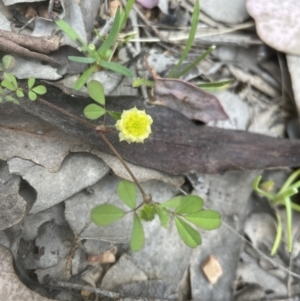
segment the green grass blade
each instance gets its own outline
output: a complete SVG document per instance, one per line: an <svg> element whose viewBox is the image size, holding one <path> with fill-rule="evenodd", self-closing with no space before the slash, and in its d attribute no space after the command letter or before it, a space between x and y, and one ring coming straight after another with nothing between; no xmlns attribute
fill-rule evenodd
<svg viewBox="0 0 300 301"><path fill-rule="evenodd" d="M204 90L208 92L212 92L225 89L228 88L229 84L230 84L234 81L232 80L224 80L226 81L216 82L206 83L200 84L197 86Z"/></svg>
<svg viewBox="0 0 300 301"><path fill-rule="evenodd" d="M94 58L86 57L70 56L68 56L68 58L70 61L79 62L77 63L91 64L95 62L95 59Z"/></svg>
<svg viewBox="0 0 300 301"><path fill-rule="evenodd" d="M173 74L173 78L178 78L186 73L193 68L208 55L217 47L214 45L213 45L200 56L192 63L184 69L178 73L174 75Z"/></svg>
<svg viewBox="0 0 300 301"><path fill-rule="evenodd" d="M200 11L199 6L199 2L200 1L196 0L194 9L192 17L192 21L191 28L187 42L187 43L177 64L170 73L168 77L171 78L176 74L176 72L178 69L180 67L187 56L191 48L197 31L197 27L199 20Z"/></svg>
<svg viewBox="0 0 300 301"><path fill-rule="evenodd" d="M89 77L97 70L97 66L95 65L93 65L84 72L78 79L75 83L74 85L74 89L76 90L80 90L84 85Z"/></svg>
<svg viewBox="0 0 300 301"><path fill-rule="evenodd" d="M101 46L98 51L97 51L99 55L103 56L106 52L113 44L117 38L118 34L120 30L120 24L121 20L120 11L120 7L118 7L113 24L110 32L107 38L103 44Z"/></svg>
<svg viewBox="0 0 300 301"><path fill-rule="evenodd" d="M125 10L121 21L120 30L121 30L128 18L130 12L133 7L133 6L135 2L135 0L128 0L126 6L125 5Z"/></svg>
<svg viewBox="0 0 300 301"><path fill-rule="evenodd" d="M106 69L108 69L117 73L119 73L123 75L128 77L132 77L134 76L132 72L127 68L117 63L111 62L100 61L100 66Z"/></svg>
<svg viewBox="0 0 300 301"><path fill-rule="evenodd" d="M78 34L68 23L61 19L57 16L53 14L51 14L51 16L58 27L72 40L81 48L82 48L83 51L88 52L88 46L85 42Z"/></svg>

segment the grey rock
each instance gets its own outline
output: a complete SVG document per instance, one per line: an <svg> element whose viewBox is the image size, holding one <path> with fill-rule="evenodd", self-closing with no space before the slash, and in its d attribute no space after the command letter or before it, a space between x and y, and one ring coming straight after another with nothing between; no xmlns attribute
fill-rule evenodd
<svg viewBox="0 0 300 301"><path fill-rule="evenodd" d="M240 263L237 270L237 275L243 282L259 284L265 291L270 291L274 292L278 296L283 296L287 294L287 288L285 283L265 270L260 267L256 262L251 263Z"/></svg>
<svg viewBox="0 0 300 301"><path fill-rule="evenodd" d="M73 239L73 234L71 230L68 225L62 226L57 226L51 223L44 224L41 228L39 236L35 239L35 244L38 249L38 253L30 252L24 256L24 265L26 269L30 269L45 268L52 267L58 264L61 260L65 260L71 246Z"/></svg>
<svg viewBox="0 0 300 301"><path fill-rule="evenodd" d="M221 213L223 223L221 227L212 231L201 231L202 237L202 245L194 250L190 264L190 275L192 299L198 300L231 301L233 297L232 286L236 278L236 269L238 264L241 242L240 238L229 229L224 223L232 227L234 231L242 233L247 210L247 201L252 191L252 183L258 172L254 171L250 172L246 171L231 171L221 175L211 175L189 174L189 178L196 189L194 193L204 198L206 208L217 210ZM214 255L222 266L223 274L215 285L209 285L208 281L202 272L200 267L203 262L209 255Z"/></svg>
<svg viewBox="0 0 300 301"><path fill-rule="evenodd" d="M33 240L37 237L40 226L47 222L51 221L56 225L62 225L66 223L64 216L64 207L62 203L54 206L46 210L33 215L26 216L24 220L23 226L22 237L25 241L29 241Z"/></svg>
<svg viewBox="0 0 300 301"><path fill-rule="evenodd" d="M118 262L112 267L108 271L105 275L102 281L101 286L102 289L115 291L119 287L124 285L136 282L148 280L147 275L132 262L126 255L122 255Z"/></svg>
<svg viewBox="0 0 300 301"><path fill-rule="evenodd" d="M200 0L201 10L207 14L212 18L217 21L233 24L237 24L241 23L249 18L249 15L246 9L246 0Z"/></svg>
<svg viewBox="0 0 300 301"><path fill-rule="evenodd" d="M234 295L234 301L260 301L265 300L265 292L263 288L258 284L252 284L248 285L239 291Z"/></svg>
<svg viewBox="0 0 300 301"><path fill-rule="evenodd" d="M26 202L19 194L19 187L21 179L20 177L15 175L11 175L8 170L8 167L6 163L0 160L0 230L3 230L12 226L16 224L22 220L25 214L26 206Z"/></svg>
<svg viewBox="0 0 300 301"><path fill-rule="evenodd" d="M120 242L124 243L128 243L131 235L132 221L132 214L127 214L121 219L106 227L99 227L93 223L90 218L91 210L97 206L106 203L114 205L126 211L130 211L128 207L124 205L117 195L117 186L120 180L120 179L112 175L108 175L91 187L94 193L89 194L84 191L78 193L66 201L65 214L66 219L76 236L83 239L94 239L116 243Z"/></svg>

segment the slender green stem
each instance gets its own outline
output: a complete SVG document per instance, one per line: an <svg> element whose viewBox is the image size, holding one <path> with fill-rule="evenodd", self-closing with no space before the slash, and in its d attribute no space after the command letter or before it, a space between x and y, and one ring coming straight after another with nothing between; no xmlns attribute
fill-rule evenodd
<svg viewBox="0 0 300 301"><path fill-rule="evenodd" d="M141 186L139 182L128 166L126 162L123 159L118 152L110 142L105 136L103 133L99 132L98 132L102 138L106 143L119 160L130 175L140 191L143 197L144 202L148 204L151 203L152 200L151 195L147 194Z"/></svg>
<svg viewBox="0 0 300 301"><path fill-rule="evenodd" d="M276 253L279 247L281 241L282 235L282 224L280 216L276 209L275 208L276 213L277 223L277 229L276 236L271 252L271 256L274 256Z"/></svg>
<svg viewBox="0 0 300 301"><path fill-rule="evenodd" d="M292 224L292 213L291 202L289 198L286 198L284 199L286 208L287 227L287 238L288 248L288 252L291 252L292 250L292 236L291 232Z"/></svg>
<svg viewBox="0 0 300 301"><path fill-rule="evenodd" d="M287 189L287 187L289 187L296 179L296 178L300 176L300 169L297 170L290 175L278 193L278 194Z"/></svg>

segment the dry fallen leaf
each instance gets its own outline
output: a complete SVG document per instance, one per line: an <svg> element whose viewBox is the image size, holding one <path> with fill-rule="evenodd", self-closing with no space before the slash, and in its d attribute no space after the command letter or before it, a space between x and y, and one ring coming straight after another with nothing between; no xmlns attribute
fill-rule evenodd
<svg viewBox="0 0 300 301"><path fill-rule="evenodd" d="M43 297L27 288L19 279L15 272L13 267L12 256L10 252L7 249L0 245L0 300L11 301L19 300L34 301L56 301L54 300Z"/></svg>
<svg viewBox="0 0 300 301"><path fill-rule="evenodd" d="M148 70L155 82L154 89L154 97L158 104L161 104L180 112L189 119L201 121L206 123L211 121L226 120L228 117L218 99L213 95L204 91L196 86L185 81L176 79L166 79L158 77L149 66L145 58L145 63Z"/></svg>

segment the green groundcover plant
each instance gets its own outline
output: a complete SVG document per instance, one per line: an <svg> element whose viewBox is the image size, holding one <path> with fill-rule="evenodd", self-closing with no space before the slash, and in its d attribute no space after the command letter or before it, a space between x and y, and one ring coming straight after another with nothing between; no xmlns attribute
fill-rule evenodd
<svg viewBox="0 0 300 301"><path fill-rule="evenodd" d="M194 226L207 230L212 230L218 228L221 224L221 216L219 212L212 210L203 210L203 199L195 195L177 196L161 204L153 201L144 201L137 206L137 197L136 188L133 183L126 181L121 181L118 186L117 193L119 197L128 208L127 212L111 204L105 204L98 206L91 211L91 220L99 226L107 226L119 220L127 214L133 214L133 221L131 241L130 244L132 251L139 251L144 245L145 238L142 221L147 222L152 221L157 215L163 228L167 228L171 219L174 220L178 233L183 242L189 247L194 248L201 244L201 236Z"/></svg>
<svg viewBox="0 0 300 301"><path fill-rule="evenodd" d="M272 193L268 191L274 187L274 181L267 181L259 185L262 177L258 176L253 182L253 188L256 192L262 196L267 198L270 202L275 211L277 222L277 232L273 246L271 251L271 255L275 255L281 243L282 239L282 232L283 232L281 219L278 211L278 207L284 206L286 210L286 220L287 240L287 244L288 252L292 252L292 210L300 212L300 206L292 201L291 198L298 193L300 186L300 180L296 181L300 175L300 168L291 174L281 188L277 193Z"/></svg>
<svg viewBox="0 0 300 301"><path fill-rule="evenodd" d="M204 210L203 201L199 196L192 195L184 196L178 196L161 204L153 201L151 196L146 194L126 163L107 139L104 134L113 130L119 131L119 139L128 143L143 143L151 134L152 117L143 110L139 110L135 107L121 112L110 111L105 108L105 97L103 85L94 79L87 83L88 94L95 101L84 108L84 116L92 121L108 115L116 121L114 129L108 128L103 124L94 128L108 145L124 166L136 184L126 181L120 181L117 193L129 210L125 211L111 204L99 205L91 211L91 219L97 226L106 226L119 220L127 214L133 214L132 236L130 245L133 251L138 251L143 247L145 238L142 222L149 222L157 216L163 228L167 228L171 220L175 222L178 233L183 242L188 246L194 248L201 244L201 236L196 227L206 230L212 230L218 228L221 224L221 216L219 212L212 210ZM87 45L73 29L65 22L52 13L52 17L58 27L77 43L86 57L69 57L70 60L89 65L88 69L82 74L76 82L74 88L79 89L86 83L91 74L101 69L107 69L129 77L133 76L132 72L124 66L110 61L117 44L118 35L127 19L135 0L128 0L123 12L118 9L110 32L106 38L100 36L96 33L103 42L97 50L94 44ZM14 66L14 57L4 55L0 69L3 73L0 89L0 103L4 100L18 103L18 99L27 95L30 100L34 101L47 92L46 87L42 85L35 86L35 77L28 78L27 89L19 87L15 75L6 71ZM177 64L170 73L168 77L178 78L195 66L211 52L215 47L211 47L184 70L179 69L187 56L192 46L196 34L199 17L199 4L196 0L195 8L193 13L191 31L185 48ZM214 89L226 86L229 82L212 83L206 84L206 89ZM137 87L142 84L153 86L153 82L142 79L136 79L132 85ZM143 196L143 202L137 206L136 193L136 185Z"/></svg>
<svg viewBox="0 0 300 301"><path fill-rule="evenodd" d="M0 70L3 71L3 78L5 78L1 81L0 92L0 102L7 101L13 102L18 104L18 98L23 98L26 92L28 97L31 101L35 101L37 99L37 95L44 95L47 91L46 87L42 85L35 86L35 78L31 77L29 78L27 83L28 89L26 89L19 87L16 77L11 73L6 71L14 67L15 61L14 57L9 55L5 55L2 59L2 63L0 67Z"/></svg>

